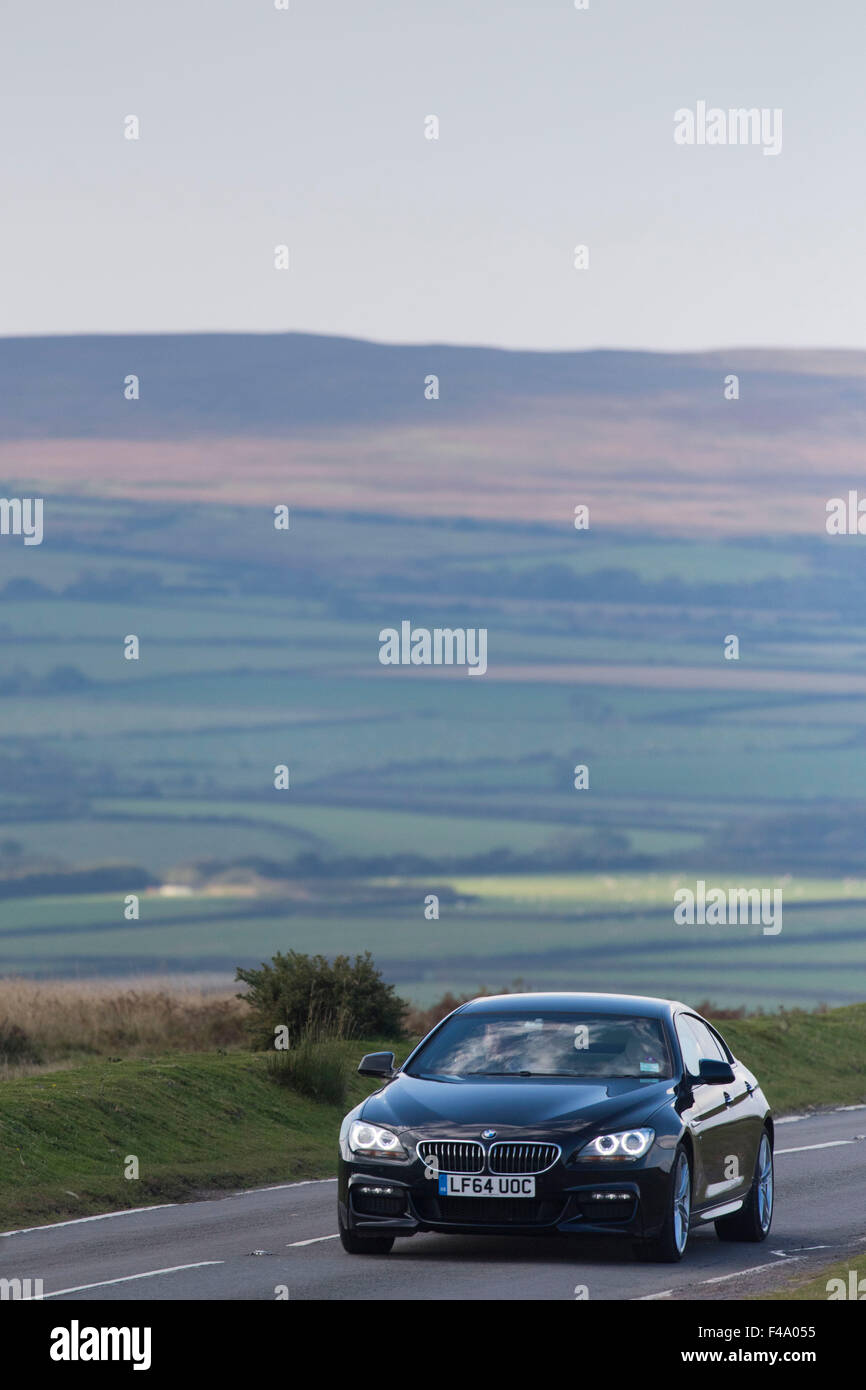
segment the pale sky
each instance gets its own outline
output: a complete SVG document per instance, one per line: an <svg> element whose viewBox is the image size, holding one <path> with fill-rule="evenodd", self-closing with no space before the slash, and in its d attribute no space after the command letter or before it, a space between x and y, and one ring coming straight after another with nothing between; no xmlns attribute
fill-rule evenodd
<svg viewBox="0 0 866 1390"><path fill-rule="evenodd" d="M863 261L866 244L866 106L863 73L866 21L861 0L591 0L587 12L564 0L293 0L287 13L258 0L0 0L0 334L297 330L402 342L452 342L528 348L632 347L686 349L731 345L866 346ZM776 159L756 147L679 147L673 141L674 111L697 103L783 109L783 145ZM288 244L290 270L273 270L273 247ZM590 246L589 270L573 269L573 247ZM439 141L424 139L424 121L432 113L441 121ZM124 117L140 119L139 141L123 139Z"/></svg>

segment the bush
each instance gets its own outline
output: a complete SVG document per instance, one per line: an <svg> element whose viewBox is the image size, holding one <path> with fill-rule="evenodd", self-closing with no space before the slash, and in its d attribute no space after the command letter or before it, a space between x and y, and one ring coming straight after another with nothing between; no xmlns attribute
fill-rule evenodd
<svg viewBox="0 0 866 1390"><path fill-rule="evenodd" d="M301 1094L318 1101L339 1105L345 1104L349 1079L349 1067L344 1048L339 1040L313 1029L305 1033L292 1049L285 1051L276 1051L269 1055L266 1063L269 1076L280 1085L287 1086Z"/></svg>
<svg viewBox="0 0 866 1390"><path fill-rule="evenodd" d="M237 969L235 978L248 986L247 993L238 996L248 1004L252 1012L248 1025L254 1048L267 1049L273 1048L277 1027L287 1028L289 1047L296 1047L303 1037L326 1032L329 1037L399 1037L402 1033L405 1003L394 994L394 986L384 982L369 952L355 957L354 962L346 955L336 956L332 963L324 956L310 956L293 951L275 954L270 965L263 963L260 969Z"/></svg>
<svg viewBox="0 0 866 1390"><path fill-rule="evenodd" d="M18 1025L0 1020L0 1063L39 1063L42 1059L41 1048Z"/></svg>

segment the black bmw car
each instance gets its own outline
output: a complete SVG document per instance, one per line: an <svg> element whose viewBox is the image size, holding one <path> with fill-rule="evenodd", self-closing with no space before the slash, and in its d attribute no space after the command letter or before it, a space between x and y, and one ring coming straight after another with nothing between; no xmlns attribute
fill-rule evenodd
<svg viewBox="0 0 866 1390"><path fill-rule="evenodd" d="M462 1005L434 1028L398 1069L391 1052L366 1055L358 1071L385 1084L346 1116L340 1131L338 1219L343 1249L352 1254L386 1254L396 1238L423 1232L617 1235L631 1240L639 1253L654 1260L679 1261L692 1227L712 1221L721 1240L757 1242L766 1238L773 1218L773 1116L755 1076L735 1058L717 1029L680 1002L625 995L544 993L483 997Z"/></svg>

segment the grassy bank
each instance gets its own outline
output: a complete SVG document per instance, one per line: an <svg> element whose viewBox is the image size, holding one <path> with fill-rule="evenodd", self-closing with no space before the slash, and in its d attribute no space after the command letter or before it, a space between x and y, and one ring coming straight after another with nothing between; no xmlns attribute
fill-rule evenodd
<svg viewBox="0 0 866 1390"><path fill-rule="evenodd" d="M334 1173L337 1129L345 1107L318 1103L277 1085L266 1076L266 1055L235 1054L183 1054L98 1063L4 1082L0 1115L0 1227L5 1229L163 1201L180 1200L208 1190L237 1188L328 1175ZM346 1109L374 1087L353 1074ZM138 1157L139 1179L123 1177L130 1154ZM351 1046L352 1060L367 1047Z"/></svg>
<svg viewBox="0 0 866 1390"><path fill-rule="evenodd" d="M866 1101L866 1004L856 1004L819 1013L790 1012L738 1020L720 1020L718 1026L734 1053L756 1073L773 1108L780 1113L790 1113L817 1105L854 1104Z"/></svg>

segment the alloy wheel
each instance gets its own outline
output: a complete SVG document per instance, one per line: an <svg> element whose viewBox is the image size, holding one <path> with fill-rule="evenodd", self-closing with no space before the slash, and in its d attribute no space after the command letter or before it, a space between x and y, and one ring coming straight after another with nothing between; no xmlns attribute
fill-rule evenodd
<svg viewBox="0 0 866 1390"><path fill-rule="evenodd" d="M687 1242L689 1230L690 1210L690 1171L686 1154L680 1153L674 1177L674 1238L677 1250L681 1254Z"/></svg>
<svg viewBox="0 0 866 1390"><path fill-rule="evenodd" d="M773 1210L774 1188L773 1158L768 1136L764 1133L759 1150L758 1165L757 1193L758 1201L758 1214L761 1230L765 1233L769 1227Z"/></svg>

